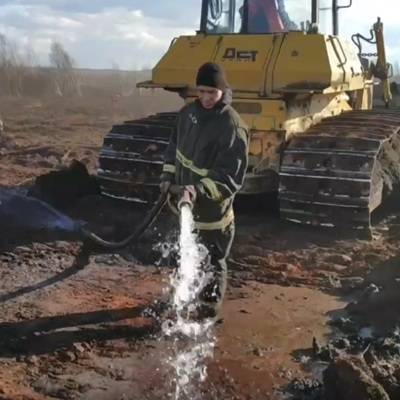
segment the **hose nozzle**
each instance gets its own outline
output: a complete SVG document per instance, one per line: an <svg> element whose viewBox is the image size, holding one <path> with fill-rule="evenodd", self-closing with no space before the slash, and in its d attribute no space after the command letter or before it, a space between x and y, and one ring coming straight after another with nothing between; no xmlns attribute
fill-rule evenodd
<svg viewBox="0 0 400 400"><path fill-rule="evenodd" d="M187 205L191 208L189 209L193 209L193 195L190 190L186 189L185 189L181 198L178 203L178 209L181 210L184 205Z"/></svg>

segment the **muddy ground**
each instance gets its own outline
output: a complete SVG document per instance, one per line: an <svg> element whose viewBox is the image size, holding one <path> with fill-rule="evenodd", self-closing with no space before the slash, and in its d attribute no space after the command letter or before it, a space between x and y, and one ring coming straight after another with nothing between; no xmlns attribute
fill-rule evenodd
<svg viewBox="0 0 400 400"><path fill-rule="evenodd" d="M346 387L352 363L335 368L343 356L359 357L369 349L369 364L358 368L374 382L384 380L366 369L383 360L391 365L383 369L392 379L392 400L400 377L395 346L390 359L375 344L394 334L399 322L399 280L400 210L394 197L390 205L376 214L373 240L360 237L351 232L307 228L280 221L276 214L263 210L238 213L237 234L229 265L229 286L220 321L214 330L217 341L214 359L208 361L208 380L197 388L203 399L373 399L367 391L359 396L360 390L347 395L332 387L332 376ZM175 344L159 332L171 269L156 248L170 234L170 217L166 214L140 244L117 253L107 253L94 248L74 236L40 232L2 231L0 242L0 399L173 399L175 374L167 361L173 356ZM95 172L96 155L104 135L113 123L149 112L178 108L179 100L155 93L143 97L114 100L94 98L37 100L2 99L0 104L5 128L0 147L0 186L24 191L38 175L68 164L74 158L81 160ZM88 221L100 233L124 236L143 214L143 209L93 196L71 206L69 211L74 217ZM330 375L325 380L331 394L321 389L322 371L330 364Z"/></svg>

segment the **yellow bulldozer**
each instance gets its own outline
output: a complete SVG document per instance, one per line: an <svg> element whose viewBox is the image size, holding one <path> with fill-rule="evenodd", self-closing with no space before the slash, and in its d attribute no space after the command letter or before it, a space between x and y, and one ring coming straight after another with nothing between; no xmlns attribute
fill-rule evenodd
<svg viewBox="0 0 400 400"><path fill-rule="evenodd" d="M400 114L390 110L390 66L386 61L382 22L378 20L373 26L370 37L353 34L353 44L338 35L340 9L352 7L352 0L343 5L334 0L202 0L200 29L193 35L175 38L166 53L152 70L152 80L137 84L141 88L160 88L177 93L188 103L196 97L195 78L198 66L210 60L224 67L234 96L233 105L251 129L248 170L241 195L246 196L267 193L278 193L280 213L283 218L301 223L329 226L345 225L355 227L370 227L372 213L400 180ZM153 202L158 193L158 185L163 163L163 153L176 123L177 113L161 113L144 118L115 125L105 138L99 161L98 177L104 194L127 200ZM384 107L373 111L373 91L377 77L382 82ZM362 49L363 40L374 45L374 53L363 54Z"/></svg>

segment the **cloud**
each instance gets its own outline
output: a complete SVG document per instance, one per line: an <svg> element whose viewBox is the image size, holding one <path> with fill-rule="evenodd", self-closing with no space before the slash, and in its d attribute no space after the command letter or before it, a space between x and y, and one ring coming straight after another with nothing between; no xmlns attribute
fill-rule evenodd
<svg viewBox="0 0 400 400"><path fill-rule="evenodd" d="M9 3L26 6L46 6L52 9L63 13L67 12L76 13L74 12L93 13L97 13L103 10L111 8L123 8L127 10L138 9L146 9L146 13L155 17L161 17L165 18L176 17L184 17L192 14L195 9L197 14L202 0L152 0L148 1L140 0L58 0L10 0L5 3ZM182 7L184 4L185 13L182 13Z"/></svg>
<svg viewBox="0 0 400 400"><path fill-rule="evenodd" d="M144 1L131 1L129 7L125 7L128 1L114 0L110 7L110 1L96 0L91 0L91 7L81 7L84 2L73 1L17 0L4 5L0 6L0 24L3 33L24 46L29 44L37 54L42 63L46 63L50 44L54 40L61 42L82 67L108 68L114 63L126 69L147 67L153 65L166 50L174 37L183 34L192 34L197 27L197 14L192 12L191 17L185 16L177 11L178 1L172 1L172 8L166 14L175 12L175 17L166 18L158 7L156 11L152 6L148 7ZM143 6L143 8L134 8L134 4ZM194 0L185 0L189 3Z"/></svg>
<svg viewBox="0 0 400 400"><path fill-rule="evenodd" d="M108 68L114 63L125 69L140 68L153 65L167 49L172 38L184 34L193 34L198 27L200 15L201 0L24 0L1 0L0 5L0 31L24 46L30 45L38 55L40 62L47 63L50 44L53 40L60 41L81 67ZM376 0L354 0L352 8L340 11L340 23L341 33L349 39L353 33L359 32L366 35L378 16ZM388 55L393 60L400 60L400 48L398 41L400 31L395 10L398 0L384 0L379 8L379 13L385 24L386 41L388 45ZM287 10L307 18L310 0L285 0ZM321 6L331 5L331 0L321 0ZM325 18L329 16L329 12L325 12ZM339 0L343 4L348 0Z"/></svg>
<svg viewBox="0 0 400 400"><path fill-rule="evenodd" d="M385 0L378 2L375 0L353 0L353 6L349 8L344 8L339 11L339 31L340 35L350 41L353 34L360 33L365 36L369 37L370 30L379 16L382 20L384 24L385 42L387 46L387 51L390 61L400 60L399 42L400 32L399 18L396 12L398 5L398 0ZM294 20L298 21L310 18L308 7L311 2L310 0L285 0L286 8L289 13ZM321 31L325 33L332 34L332 0L320 0L320 23ZM377 48L365 44L365 50L368 52L375 52ZM341 5L347 5L350 0L340 0L337 2Z"/></svg>
<svg viewBox="0 0 400 400"><path fill-rule="evenodd" d="M369 38L369 32L379 16L384 24L384 32L385 42L387 49L387 54L389 61L393 63L400 59L400 48L399 44L400 30L400 26L398 22L398 15L396 11L398 6L398 0L386 0L379 2L375 0L353 0L353 8L345 9L340 11L341 20L340 23L340 31L349 39L353 33L360 33ZM370 52L376 52L376 46L365 44L365 51Z"/></svg>

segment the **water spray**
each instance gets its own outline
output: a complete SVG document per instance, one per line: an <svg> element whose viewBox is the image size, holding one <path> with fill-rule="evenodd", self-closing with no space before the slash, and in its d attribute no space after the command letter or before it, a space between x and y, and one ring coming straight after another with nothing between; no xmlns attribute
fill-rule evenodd
<svg viewBox="0 0 400 400"><path fill-rule="evenodd" d="M186 399L201 400L201 395L198 389L199 385L207 379L207 360L212 359L214 354L215 339L212 327L216 321L211 318L199 318L195 315L201 306L200 294L211 278L211 273L203 271L208 261L208 252L205 246L199 243L198 238L195 232L193 213L194 190L190 187L185 189L178 203L178 209L180 213L180 232L179 247L180 257L178 270L171 276L171 284L173 291L172 305L175 316L174 320L165 321L163 325L164 335L176 337L175 342L174 356L169 361L175 372L175 393L174 400Z"/></svg>

